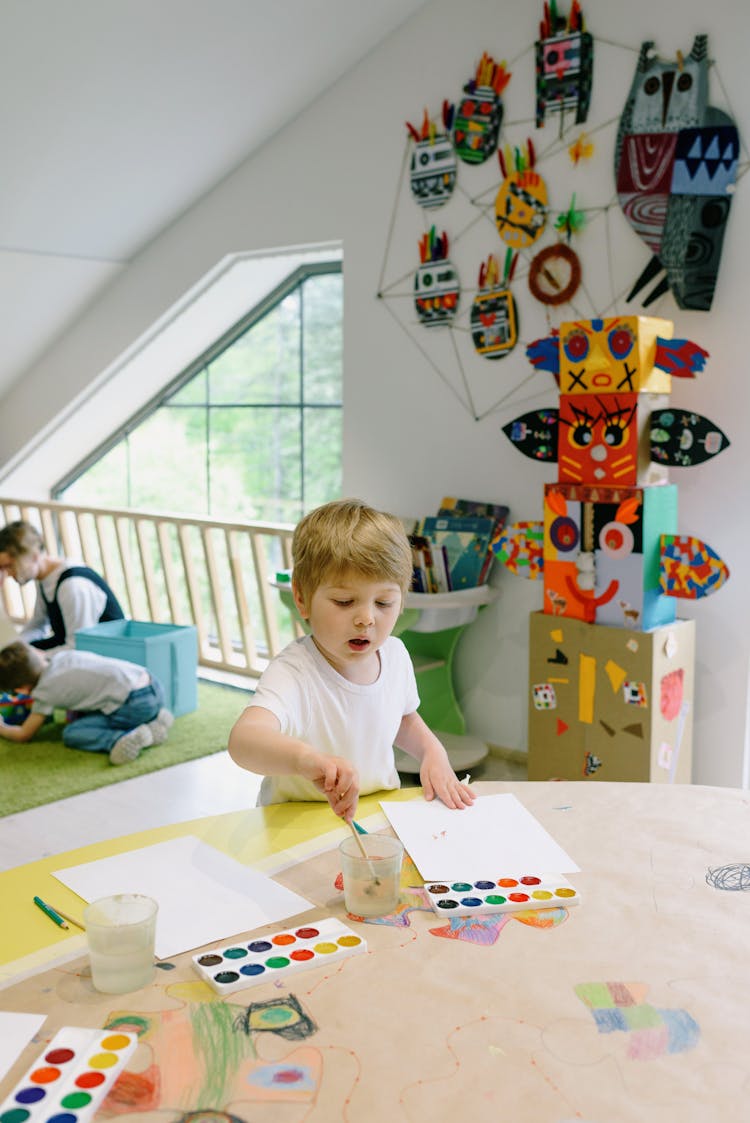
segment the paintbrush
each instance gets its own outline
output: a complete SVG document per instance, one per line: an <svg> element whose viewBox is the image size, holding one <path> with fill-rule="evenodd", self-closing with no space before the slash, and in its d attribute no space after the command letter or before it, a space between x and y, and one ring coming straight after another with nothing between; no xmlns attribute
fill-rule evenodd
<svg viewBox="0 0 750 1123"><path fill-rule="evenodd" d="M381 882L374 869L368 855L361 837L352 821L346 821L356 841L362 856L368 866L373 883L376 887L380 886ZM366 888L365 892L369 892Z"/></svg>

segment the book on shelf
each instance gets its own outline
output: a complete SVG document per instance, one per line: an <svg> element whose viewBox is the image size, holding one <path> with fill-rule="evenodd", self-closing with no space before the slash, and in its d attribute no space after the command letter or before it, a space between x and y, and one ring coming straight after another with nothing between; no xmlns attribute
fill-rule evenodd
<svg viewBox="0 0 750 1123"><path fill-rule="evenodd" d="M495 557L494 551L492 547L500 536L507 522L509 515L509 508L505 505L462 498L444 497L441 501L438 516L455 517L492 517L495 521L494 531L487 552L484 566L479 576L477 584L483 584L486 580Z"/></svg>
<svg viewBox="0 0 750 1123"><path fill-rule="evenodd" d="M423 517L418 526L418 533L430 540L434 547L445 550L448 562L449 580L451 591L474 587L483 582L492 560L490 548L496 529L496 519L490 516L472 517L468 515L456 516L438 516Z"/></svg>
<svg viewBox="0 0 750 1123"><path fill-rule="evenodd" d="M438 512L438 516L446 516L461 517L465 516L476 517L491 517L502 524L498 529L502 529L506 522L509 514L509 508L503 505L480 501L449 497L444 497L441 501Z"/></svg>
<svg viewBox="0 0 750 1123"><path fill-rule="evenodd" d="M413 573L412 590L417 592L434 593L451 591L447 555L445 549L435 544L427 536L413 534L409 536L412 552Z"/></svg>

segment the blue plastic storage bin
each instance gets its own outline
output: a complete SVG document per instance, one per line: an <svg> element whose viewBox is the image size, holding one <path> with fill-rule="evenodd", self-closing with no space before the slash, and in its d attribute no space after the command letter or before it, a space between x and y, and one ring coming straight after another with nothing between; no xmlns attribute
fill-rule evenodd
<svg viewBox="0 0 750 1123"><path fill-rule="evenodd" d="M197 633L195 627L126 620L112 620L79 630L75 634L75 648L128 661L146 667L164 686L167 706L176 717L197 709Z"/></svg>

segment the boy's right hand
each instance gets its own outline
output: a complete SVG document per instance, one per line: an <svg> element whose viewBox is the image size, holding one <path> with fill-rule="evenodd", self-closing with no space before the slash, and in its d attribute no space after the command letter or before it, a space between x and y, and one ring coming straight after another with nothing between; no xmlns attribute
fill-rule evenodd
<svg viewBox="0 0 750 1123"><path fill-rule="evenodd" d="M312 753L301 762L301 774L311 781L326 797L335 814L349 821L354 815L358 801L359 789L358 773L351 763L343 758L317 753Z"/></svg>

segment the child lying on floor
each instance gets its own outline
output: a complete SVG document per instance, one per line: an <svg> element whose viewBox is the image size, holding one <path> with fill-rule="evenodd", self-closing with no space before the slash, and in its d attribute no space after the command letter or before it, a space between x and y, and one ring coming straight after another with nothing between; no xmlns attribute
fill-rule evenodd
<svg viewBox="0 0 750 1123"><path fill-rule="evenodd" d="M118 765L136 759L142 749L165 742L174 718L165 705L163 685L146 668L126 661L80 650L63 650L50 655L22 641L16 641L0 650L0 691L26 691L34 697L29 716L18 726L0 720L0 735L14 742L28 742L56 709L74 711L77 716L64 727L62 738L66 746L89 751L109 753L110 764Z"/></svg>

